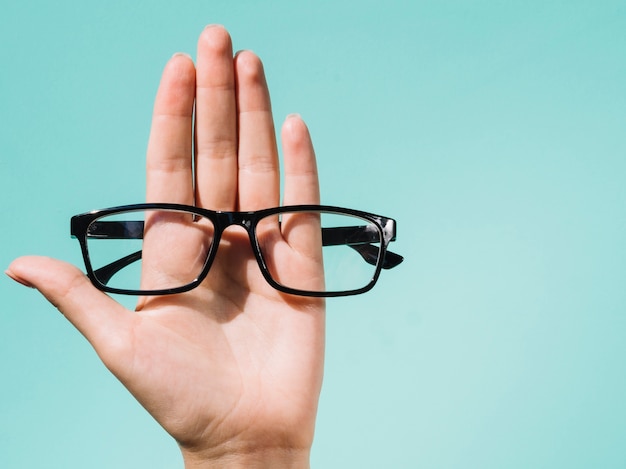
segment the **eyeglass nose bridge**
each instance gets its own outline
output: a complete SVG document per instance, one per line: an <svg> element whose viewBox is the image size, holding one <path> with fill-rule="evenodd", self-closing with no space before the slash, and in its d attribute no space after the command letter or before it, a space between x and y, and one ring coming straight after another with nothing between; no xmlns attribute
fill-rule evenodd
<svg viewBox="0 0 626 469"><path fill-rule="evenodd" d="M253 214L249 212L216 212L215 217L215 222L218 227L222 231L231 226L240 226L244 228L250 234L252 229L253 223Z"/></svg>

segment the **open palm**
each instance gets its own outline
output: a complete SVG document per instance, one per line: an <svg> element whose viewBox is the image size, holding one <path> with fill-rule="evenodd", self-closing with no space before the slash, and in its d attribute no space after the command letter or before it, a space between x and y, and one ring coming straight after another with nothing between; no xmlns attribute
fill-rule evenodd
<svg viewBox="0 0 626 469"><path fill-rule="evenodd" d="M246 233L239 226L226 229L212 269L200 287L183 294L140 298L136 311L129 311L92 286L79 270L59 261L37 257L20 258L11 265L8 273L17 280L37 288L56 305L93 345L105 364L179 443L188 467L239 461L250 467L272 459L272 468L284 463L307 465L322 377L324 338L324 303L321 299L290 296L274 290L261 275ZM194 205L212 210L247 211L278 206L280 181L276 143L268 90L260 60L252 52L242 52L233 57L230 36L221 26L208 27L200 36L196 66L187 55L176 54L165 68L156 98L147 158L147 201ZM296 115L287 119L281 132L285 158L284 204L315 204L320 202L314 152L306 126ZM293 263L291 248L303 249L303 239L276 242L277 262ZM144 250L144 265L150 266L169 254L155 248ZM321 267L313 262L295 275L310 276ZM170 262L186 263L186 259L173 257ZM148 268L142 281L150 282Z"/></svg>

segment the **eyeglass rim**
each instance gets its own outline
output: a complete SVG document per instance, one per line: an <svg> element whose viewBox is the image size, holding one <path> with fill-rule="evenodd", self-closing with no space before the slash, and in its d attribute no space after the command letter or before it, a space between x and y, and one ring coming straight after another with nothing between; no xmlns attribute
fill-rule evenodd
<svg viewBox="0 0 626 469"><path fill-rule="evenodd" d="M94 286L100 290L108 293L139 296L160 296L187 292L199 286L208 274L218 248L222 233L229 225L238 224L244 227L249 235L255 257L264 278L273 288L281 292L298 296L317 297L332 297L349 296L364 293L372 289L380 276L388 244L396 239L396 221L391 218L364 211L329 205L306 204L281 206L252 211L216 211L188 205L169 203L141 203L94 210L72 216L70 223L70 235L79 241L87 275ZM102 217L120 213L159 209L163 210L182 211L198 215L209 219L217 226L217 235L201 272L196 279L182 286L168 289L148 290L122 289L106 285L97 278L92 267L87 244L87 231L92 222ZM256 228L259 220L268 216L288 212L306 212L315 211L355 216L373 223L381 233L381 240L378 259L370 282L363 287L351 290L333 291L312 291L296 289L282 285L273 279L263 258L256 234ZM231 220L236 217L246 217L251 223L249 227ZM224 227L221 222L225 216L231 219ZM401 261L403 257L396 255Z"/></svg>

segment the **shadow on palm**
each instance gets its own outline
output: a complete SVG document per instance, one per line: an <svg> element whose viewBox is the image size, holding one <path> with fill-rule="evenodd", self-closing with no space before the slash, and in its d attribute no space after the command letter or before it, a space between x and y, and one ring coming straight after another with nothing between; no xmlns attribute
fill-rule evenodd
<svg viewBox="0 0 626 469"><path fill-rule="evenodd" d="M209 263L209 272L198 287L187 293L139 299L137 310L143 310L164 305L186 306L198 310L210 310L212 315L222 323L231 320L235 315L244 310L250 295L269 301L278 301L293 307L299 307L312 300L279 292L271 286L272 282L295 289L321 291L324 287L321 244L321 231L319 214L303 212L281 216L274 215L261 219L254 229L241 226L229 226L222 230L216 228L211 220L200 216L181 212L161 210L147 213L144 234L141 288L147 290L167 289L188 284L200 277ZM220 248L214 248L217 241Z"/></svg>

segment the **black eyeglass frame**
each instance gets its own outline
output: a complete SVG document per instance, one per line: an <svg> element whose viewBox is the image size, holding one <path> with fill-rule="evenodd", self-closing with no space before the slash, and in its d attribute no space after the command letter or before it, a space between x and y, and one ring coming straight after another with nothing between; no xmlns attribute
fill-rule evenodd
<svg viewBox="0 0 626 469"><path fill-rule="evenodd" d="M382 269L391 269L403 261L402 257L387 250L389 243L396 240L396 221L391 218L357 210L325 205L296 205L276 207L255 211L237 212L215 211L187 205L167 203L142 203L95 210L71 217L70 235L79 241L88 277L94 286L102 291L117 294L147 296L167 295L186 292L198 287L206 277L217 253L223 231L231 225L242 226L248 234L253 251L263 277L273 288L284 293L301 296L316 297L336 297L360 294L371 290L376 283ZM168 289L146 290L122 289L109 286L99 280L92 267L87 244L90 225L99 218L112 215L146 210L164 210L184 212L209 219L213 224L215 230L212 243L202 270L198 277L186 285ZM259 221L268 216L296 212L316 212L354 216L372 223L377 228L380 235L380 247L369 246L379 251L377 255L370 250L361 253L365 261L376 266L373 275L369 283L361 288L343 291L310 291L296 289L284 286L273 279L265 263L256 235L256 228ZM140 259L140 255L130 262Z"/></svg>

